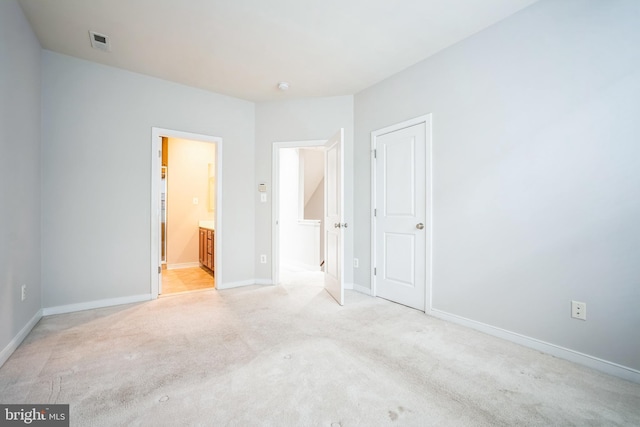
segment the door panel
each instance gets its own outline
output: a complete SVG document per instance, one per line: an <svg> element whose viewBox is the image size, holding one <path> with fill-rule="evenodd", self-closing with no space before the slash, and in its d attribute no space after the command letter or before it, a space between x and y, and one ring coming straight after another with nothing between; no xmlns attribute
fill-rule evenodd
<svg viewBox="0 0 640 427"><path fill-rule="evenodd" d="M429 228L420 229L418 224L427 224L426 209L426 153L425 122L377 136L375 140L376 155L375 174L375 195L378 208L375 220L375 262L376 270L375 283L376 295L423 311L425 310L426 274L426 234Z"/></svg>
<svg viewBox="0 0 640 427"><path fill-rule="evenodd" d="M385 280L399 286L405 286L413 288L416 286L415 279L415 238L414 234L385 233L384 257L385 261L385 268L382 270L385 276Z"/></svg>
<svg viewBox="0 0 640 427"><path fill-rule="evenodd" d="M325 143L325 222L324 226L325 238L325 288L329 293L340 305L344 305L343 251L344 209L343 196L343 129Z"/></svg>
<svg viewBox="0 0 640 427"><path fill-rule="evenodd" d="M383 144L383 148L382 159L385 163L382 165L383 171L393 171L393 173L383 173L385 181L383 185L384 197L384 212L387 217L396 217L415 216L415 186L416 176L415 165L412 159L415 159L415 138L407 138L389 143Z"/></svg>

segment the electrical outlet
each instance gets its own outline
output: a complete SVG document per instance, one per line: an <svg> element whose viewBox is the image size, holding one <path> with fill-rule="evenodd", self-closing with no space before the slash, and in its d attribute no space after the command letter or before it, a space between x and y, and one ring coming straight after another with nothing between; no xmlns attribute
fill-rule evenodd
<svg viewBox="0 0 640 427"><path fill-rule="evenodd" d="M353 266L354 268L358 268L359 266L359 260L356 258L354 258L353 261Z"/></svg>
<svg viewBox="0 0 640 427"><path fill-rule="evenodd" d="M260 263L265 264L267 263L267 256L266 254L262 254L261 256L260 254Z"/></svg>
<svg viewBox="0 0 640 427"><path fill-rule="evenodd" d="M26 288L26 284L23 284L21 287L21 301L25 301L27 297Z"/></svg>
<svg viewBox="0 0 640 427"><path fill-rule="evenodd" d="M571 303L571 317L574 318L582 320L586 320L586 303L583 302L573 301Z"/></svg>

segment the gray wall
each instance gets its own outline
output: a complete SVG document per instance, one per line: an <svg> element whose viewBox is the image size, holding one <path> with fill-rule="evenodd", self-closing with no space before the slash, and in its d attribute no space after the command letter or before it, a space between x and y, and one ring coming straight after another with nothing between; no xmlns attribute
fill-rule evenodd
<svg viewBox="0 0 640 427"><path fill-rule="evenodd" d="M15 1L0 1L0 308L0 352L4 349L41 309L40 246L40 50L40 46L20 8ZM27 284L27 299L21 303L21 284Z"/></svg>
<svg viewBox="0 0 640 427"><path fill-rule="evenodd" d="M256 201L256 278L271 280L271 241L272 147L274 142L287 142L311 140L325 140L331 137L341 128L345 128L345 175L344 179L345 191L345 216L347 223L351 224L353 217L353 97L348 96L257 103L256 108L256 160L256 181L253 193ZM353 255L353 228L346 228L345 233L345 282L353 283L352 259ZM268 203L260 203L257 188L259 183L268 183ZM259 254L267 254L269 262L265 264L259 264Z"/></svg>
<svg viewBox="0 0 640 427"><path fill-rule="evenodd" d="M254 279L254 198L254 104L244 101L57 54L49 51L43 51L43 150L42 235L44 308L111 298L150 294L150 242L151 128L157 127L223 137L223 211L222 263L225 283Z"/></svg>
<svg viewBox="0 0 640 427"><path fill-rule="evenodd" d="M433 113L433 308L640 370L640 259L640 1L616 1L565 0L540 2L506 20L362 92L355 96L356 257L363 261L356 271L356 283L369 288L370 218L370 131L420 115ZM586 301L588 321L570 319L570 300Z"/></svg>

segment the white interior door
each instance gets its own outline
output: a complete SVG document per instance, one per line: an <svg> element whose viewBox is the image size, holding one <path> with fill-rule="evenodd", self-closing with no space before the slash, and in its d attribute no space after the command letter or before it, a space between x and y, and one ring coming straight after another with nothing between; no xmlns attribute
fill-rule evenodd
<svg viewBox="0 0 640 427"><path fill-rule="evenodd" d="M416 124L374 136L375 162L375 233L375 262L374 267L375 295L420 310L425 311L426 273L426 233L430 230L426 206L426 122Z"/></svg>
<svg viewBox="0 0 640 427"><path fill-rule="evenodd" d="M344 229L348 225L344 222L343 183L343 128L338 133L328 140L325 145L325 221L324 225L325 241L325 288L329 293L340 305L344 305L343 248L343 241Z"/></svg>

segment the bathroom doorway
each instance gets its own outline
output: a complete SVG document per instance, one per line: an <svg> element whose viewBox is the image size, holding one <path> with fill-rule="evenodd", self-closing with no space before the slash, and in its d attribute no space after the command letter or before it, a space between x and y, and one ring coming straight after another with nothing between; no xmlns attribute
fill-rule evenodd
<svg viewBox="0 0 640 427"><path fill-rule="evenodd" d="M164 229L164 242L161 242L161 248L165 253L162 274L161 296L191 291L215 288L215 265L213 256L215 237L215 169L216 145L212 143L173 137L162 137L162 156L165 181L164 206L164 213L161 217L161 236Z"/></svg>
<svg viewBox="0 0 640 427"><path fill-rule="evenodd" d="M152 275L151 290L153 298L185 292L214 288L221 277L220 253L222 230L221 211L221 170L222 140L215 137L157 128L153 128L152 137L152 213Z"/></svg>

